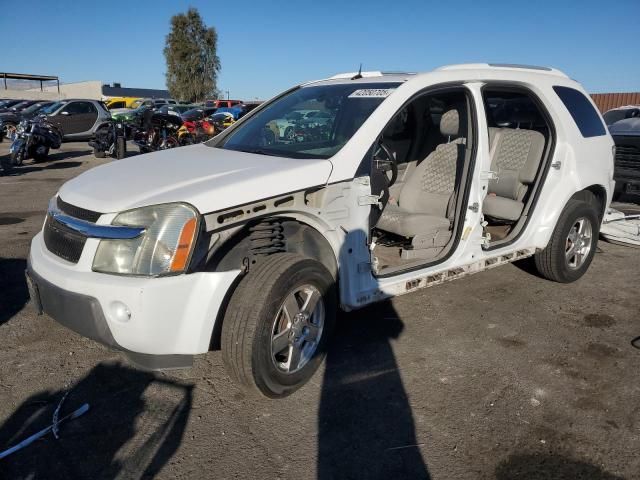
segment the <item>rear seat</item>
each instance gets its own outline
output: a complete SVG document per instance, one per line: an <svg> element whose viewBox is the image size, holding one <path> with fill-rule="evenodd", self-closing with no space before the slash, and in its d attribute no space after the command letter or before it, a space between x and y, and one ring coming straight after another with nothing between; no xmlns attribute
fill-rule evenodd
<svg viewBox="0 0 640 480"><path fill-rule="evenodd" d="M483 204L483 214L494 219L515 221L520 218L524 205L523 200L531 183L533 183L541 161L545 144L545 137L539 132L534 130L506 128L489 128L491 154L491 170L497 173L498 179L489 181L488 193Z"/></svg>

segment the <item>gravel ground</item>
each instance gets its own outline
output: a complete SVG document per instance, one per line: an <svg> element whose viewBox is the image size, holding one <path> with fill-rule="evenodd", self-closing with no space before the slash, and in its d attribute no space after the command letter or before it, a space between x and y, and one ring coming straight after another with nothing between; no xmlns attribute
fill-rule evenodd
<svg viewBox="0 0 640 480"><path fill-rule="evenodd" d="M61 427L59 441L49 436L0 462L0 478L67 478L366 479L370 478L499 479L640 479L640 352L629 343L640 334L639 250L601 242L589 273L575 284L561 285L538 278L523 267L507 266L405 296L350 314L343 314L326 363L307 386L286 400L272 401L247 398L227 379L219 351L200 356L190 370L153 374L133 369L116 353L67 330L45 316L37 317L28 305L23 273L30 239L40 229L48 200L65 180L107 160L94 159L85 144L67 144L46 163L25 166L13 175L0 180L0 450L47 426L65 389L72 388L62 408L64 414L86 402L92 406L88 414ZM8 142L0 144L0 155L7 154ZM629 203L624 208L640 210Z"/></svg>

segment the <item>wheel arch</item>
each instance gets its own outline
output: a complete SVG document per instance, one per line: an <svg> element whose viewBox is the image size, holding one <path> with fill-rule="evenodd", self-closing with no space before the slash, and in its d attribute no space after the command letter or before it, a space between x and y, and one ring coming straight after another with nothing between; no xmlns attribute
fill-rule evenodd
<svg viewBox="0 0 640 480"><path fill-rule="evenodd" d="M607 204L607 191L604 186L597 184L593 184L575 193L571 198L571 200L580 200L591 204L596 208L600 221L604 216Z"/></svg>
<svg viewBox="0 0 640 480"><path fill-rule="evenodd" d="M317 261L324 265L338 284L338 259L331 241L318 227L312 219L302 218L294 214L284 214L264 217L250 221L241 226L236 228L218 245L214 245L215 251L211 252L203 268L207 271L224 271L232 269L239 269L243 271L228 290L217 314L210 342L210 350L219 350L221 345L222 326L227 308L234 293L245 274L250 271L252 266L269 254L282 252L297 253ZM251 237L256 231L256 226L267 225L277 230L276 241L273 245L260 245L262 249L271 253L255 252L255 238Z"/></svg>

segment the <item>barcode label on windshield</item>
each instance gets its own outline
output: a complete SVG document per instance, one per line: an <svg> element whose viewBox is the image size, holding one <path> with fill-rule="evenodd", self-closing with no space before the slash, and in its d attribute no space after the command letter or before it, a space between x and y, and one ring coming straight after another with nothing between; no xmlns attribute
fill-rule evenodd
<svg viewBox="0 0 640 480"><path fill-rule="evenodd" d="M385 98L391 94L394 89L359 89L350 94L348 98Z"/></svg>

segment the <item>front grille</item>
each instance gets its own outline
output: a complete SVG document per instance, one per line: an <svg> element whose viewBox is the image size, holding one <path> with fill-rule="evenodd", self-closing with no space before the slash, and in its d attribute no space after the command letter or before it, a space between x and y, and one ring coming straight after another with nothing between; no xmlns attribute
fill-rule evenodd
<svg viewBox="0 0 640 480"><path fill-rule="evenodd" d="M102 214L98 212L96 212L78 207L65 202L58 196L57 201L57 206L59 210L68 215L79 219L95 223Z"/></svg>
<svg viewBox="0 0 640 480"><path fill-rule="evenodd" d="M640 150L638 147L625 145L617 145L616 148L615 160L615 164L617 168L628 169L636 169L640 170Z"/></svg>
<svg viewBox="0 0 640 480"><path fill-rule="evenodd" d="M44 242L48 250L54 254L70 262L74 263L78 262L82 253L86 238L82 235L74 231L63 225L48 215L45 224L43 231Z"/></svg>

